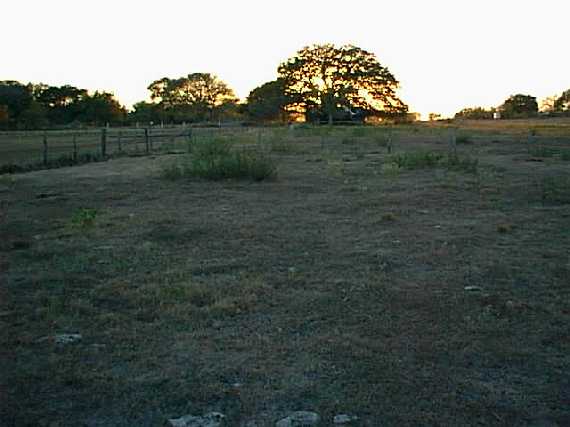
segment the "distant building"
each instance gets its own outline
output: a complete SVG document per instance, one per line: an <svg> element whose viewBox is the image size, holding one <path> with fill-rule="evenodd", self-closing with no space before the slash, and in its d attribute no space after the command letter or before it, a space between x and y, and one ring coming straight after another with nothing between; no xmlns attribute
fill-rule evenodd
<svg viewBox="0 0 570 427"><path fill-rule="evenodd" d="M502 119L501 118L501 113L498 111L497 111L493 113L493 119L496 120Z"/></svg>

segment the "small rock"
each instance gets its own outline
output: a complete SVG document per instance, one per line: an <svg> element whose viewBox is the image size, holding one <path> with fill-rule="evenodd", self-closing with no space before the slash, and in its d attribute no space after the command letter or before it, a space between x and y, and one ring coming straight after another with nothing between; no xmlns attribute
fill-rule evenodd
<svg viewBox="0 0 570 427"><path fill-rule="evenodd" d="M464 289L465 291L472 292L482 291L483 289L481 287L477 286L465 286Z"/></svg>
<svg viewBox="0 0 570 427"><path fill-rule="evenodd" d="M320 420L320 416L315 412L303 411L297 411L285 418L280 420L276 423L276 427L309 427L318 424Z"/></svg>
<svg viewBox="0 0 570 427"><path fill-rule="evenodd" d="M57 344L68 344L76 342L81 340L83 335L79 334L59 334L54 337L54 342Z"/></svg>
<svg viewBox="0 0 570 427"><path fill-rule="evenodd" d="M171 426L176 427L218 427L222 425L223 420L225 417L224 415L218 412L212 412L201 416L186 415L179 418L173 419L168 420Z"/></svg>
<svg viewBox="0 0 570 427"><path fill-rule="evenodd" d="M530 307L526 304L527 303L517 301L508 300L505 304L505 307L508 309L513 310L517 310L526 309Z"/></svg>
<svg viewBox="0 0 570 427"><path fill-rule="evenodd" d="M339 415L334 416L333 421L334 424L347 424L358 420L358 416L352 415L343 414L339 414Z"/></svg>
<svg viewBox="0 0 570 427"><path fill-rule="evenodd" d="M107 348L105 344L100 344L94 343L96 344L92 344L91 347L98 350Z"/></svg>

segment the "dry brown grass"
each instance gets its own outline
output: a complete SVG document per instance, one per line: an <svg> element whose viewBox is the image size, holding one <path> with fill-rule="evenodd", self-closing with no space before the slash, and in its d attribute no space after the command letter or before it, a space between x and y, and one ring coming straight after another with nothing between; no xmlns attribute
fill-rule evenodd
<svg viewBox="0 0 570 427"><path fill-rule="evenodd" d="M435 167L383 173L389 154L369 130L358 133L358 145L341 143L353 131L340 129L323 136L313 131L287 137L304 148L274 151L279 158L279 178L271 183L176 181L160 180L161 167L171 156L120 160L68 169L36 172L0 181L0 190L6 215L1 226L0 255L4 260L0 295L0 425L5 426L36 425L163 425L166 418L217 410L224 413L233 427L256 419L260 426L271 426L291 410L316 410L328 426L335 413L357 413L361 425L531 425L542 422L570 425L570 350L569 331L570 205L565 187L552 187L570 177L570 164L554 157L531 163L526 146L511 139L499 144L479 139L457 150L479 160L477 174ZM425 131L394 137L395 153L424 149L445 153L448 144ZM90 227L73 227L73 216L81 209L96 209L96 218ZM40 338L60 333L82 333L82 341L64 346Z"/></svg>

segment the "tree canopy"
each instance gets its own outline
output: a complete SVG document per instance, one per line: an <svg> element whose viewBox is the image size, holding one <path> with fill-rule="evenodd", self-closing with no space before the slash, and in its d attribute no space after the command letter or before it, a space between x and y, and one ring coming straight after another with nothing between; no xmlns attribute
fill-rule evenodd
<svg viewBox="0 0 570 427"><path fill-rule="evenodd" d="M494 111L493 109L487 109L480 107L476 107L472 108L465 108L455 114L455 118L458 119L483 120L493 119Z"/></svg>
<svg viewBox="0 0 570 427"><path fill-rule="evenodd" d="M172 79L166 77L153 82L147 87L151 94L151 100L162 108L171 121L196 121L213 120L216 113L224 110L228 104L236 103L237 99L230 87L216 76L208 73L194 73L182 78Z"/></svg>
<svg viewBox="0 0 570 427"><path fill-rule="evenodd" d="M283 79L278 79L266 83L252 90L247 99L247 110L250 117L255 120L262 121L282 121L287 101L285 94L285 87Z"/></svg>
<svg viewBox="0 0 570 427"><path fill-rule="evenodd" d="M554 111L557 112L570 112L570 89L569 89L565 91L554 101Z"/></svg>
<svg viewBox="0 0 570 427"><path fill-rule="evenodd" d="M499 108L503 117L507 119L518 118L525 118L535 116L538 112L538 104L535 97L529 95L517 94L509 97Z"/></svg>
<svg viewBox="0 0 570 427"><path fill-rule="evenodd" d="M399 83L389 70L380 64L375 55L360 48L350 45L339 47L329 44L305 47L279 66L278 71L279 76L284 82L288 110L303 112L308 116L325 117L331 124L336 114L344 112L352 112L358 111L365 115L387 117L405 114L408 108L396 94Z"/></svg>
<svg viewBox="0 0 570 427"><path fill-rule="evenodd" d="M15 128L35 129L51 126L64 126L74 123L101 125L107 123L122 123L126 115L126 109L108 92L96 92L90 95L86 89L82 89L67 85L59 87L42 84L30 84L24 85L16 81L0 81L0 126L10 129Z"/></svg>

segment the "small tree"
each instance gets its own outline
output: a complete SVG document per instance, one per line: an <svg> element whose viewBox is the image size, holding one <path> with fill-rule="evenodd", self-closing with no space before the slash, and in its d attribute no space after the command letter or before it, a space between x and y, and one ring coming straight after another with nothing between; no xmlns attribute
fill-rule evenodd
<svg viewBox="0 0 570 427"><path fill-rule="evenodd" d="M216 109L228 103L237 101L233 91L227 84L214 75L207 73L194 73L177 79L163 78L150 84L148 88L151 93L151 98L155 103L160 105L167 114L178 121L183 120L213 120Z"/></svg>
<svg viewBox="0 0 570 427"><path fill-rule="evenodd" d="M88 90L78 88L69 85L65 85L60 87L50 86L42 87L36 90L36 98L38 102L44 105L48 112L48 118L52 124L67 124L75 121L80 113L80 104L84 99L88 97Z"/></svg>
<svg viewBox="0 0 570 427"><path fill-rule="evenodd" d="M558 97L554 103L554 111L559 112L569 112L570 110L570 88L562 93L560 97Z"/></svg>
<svg viewBox="0 0 570 427"><path fill-rule="evenodd" d="M104 92L96 92L93 95L87 96L80 101L77 106L78 113L76 119L80 121L90 123L96 125L103 125L107 123L122 123L126 116L126 109L116 100L112 94Z"/></svg>
<svg viewBox="0 0 570 427"><path fill-rule="evenodd" d="M21 113L19 117L18 125L26 129L40 129L49 126L48 112L45 106L36 101L32 101L28 108Z"/></svg>
<svg viewBox="0 0 570 427"><path fill-rule="evenodd" d="M474 108L465 108L455 114L455 119L483 120L493 119L493 115L494 111L492 109L488 110L481 107L476 107Z"/></svg>
<svg viewBox="0 0 570 427"><path fill-rule="evenodd" d="M249 115L253 120L262 121L283 121L287 99L285 95L285 86L282 78L266 83L252 90L247 99L247 110Z"/></svg>
<svg viewBox="0 0 570 427"><path fill-rule="evenodd" d="M535 116L538 112L538 104L535 97L528 95L518 94L510 97L499 107L503 117L508 119L519 118L526 118Z"/></svg>

